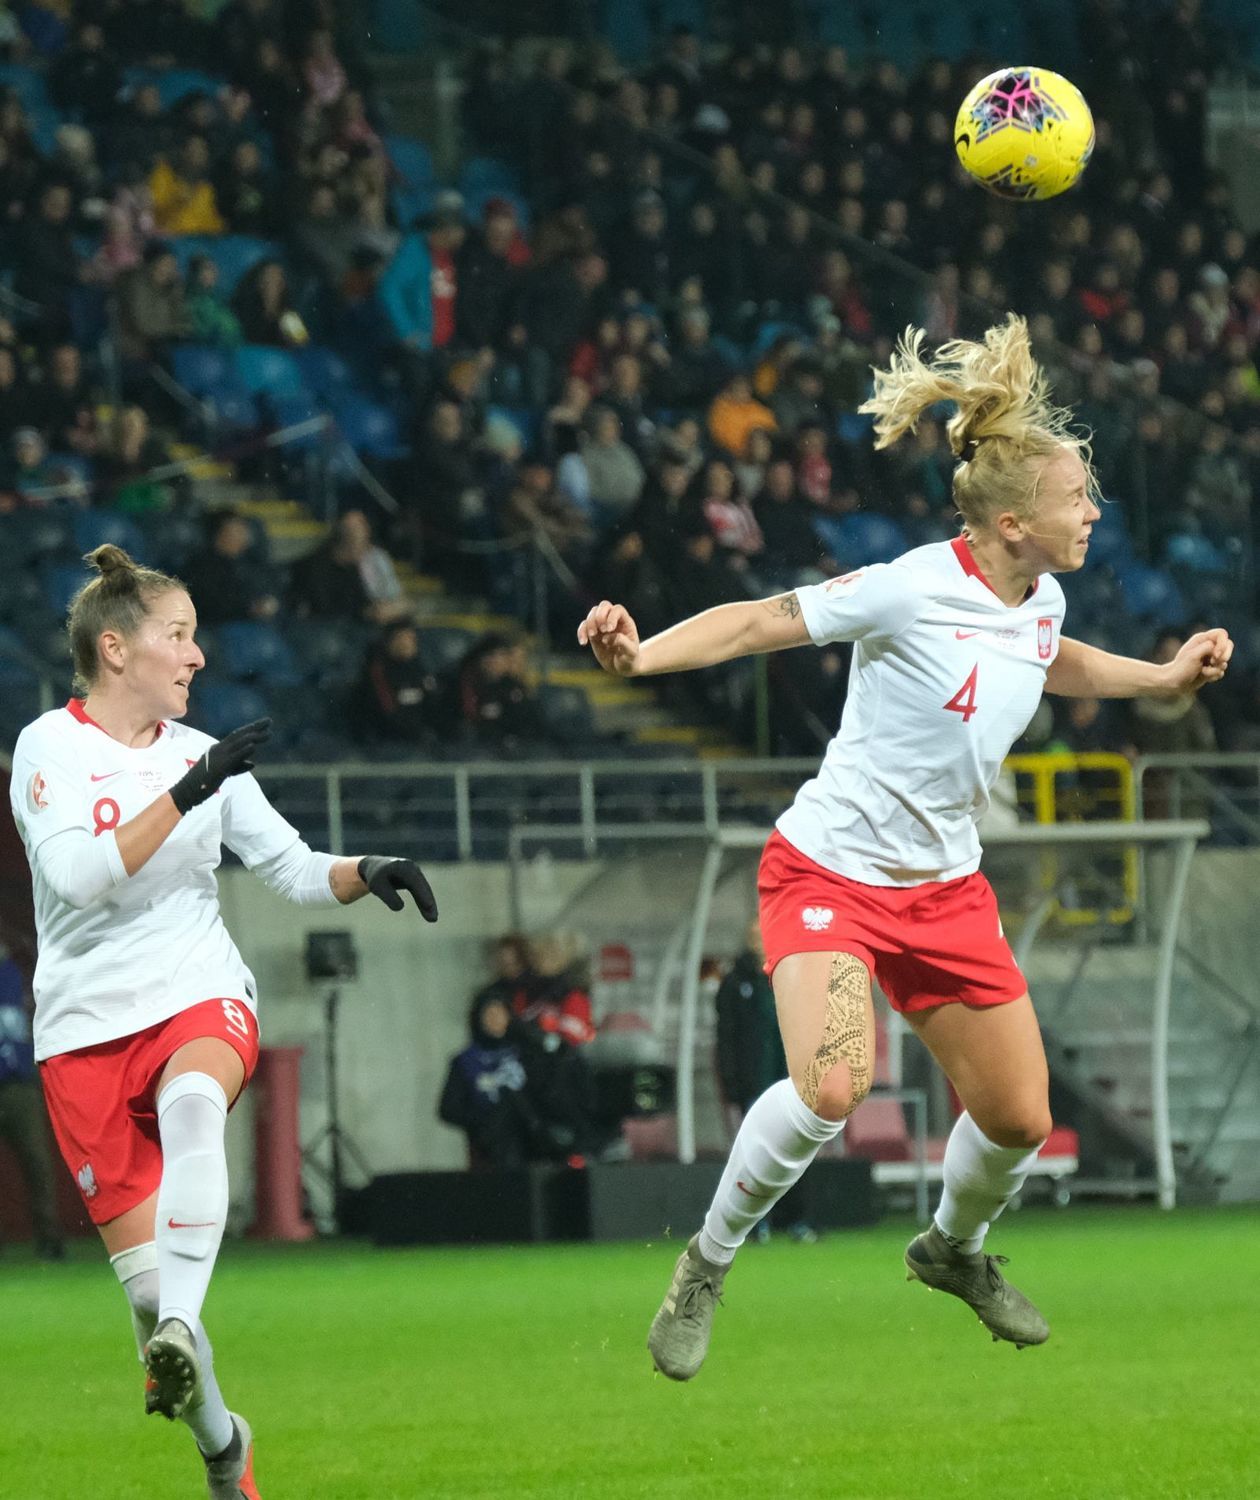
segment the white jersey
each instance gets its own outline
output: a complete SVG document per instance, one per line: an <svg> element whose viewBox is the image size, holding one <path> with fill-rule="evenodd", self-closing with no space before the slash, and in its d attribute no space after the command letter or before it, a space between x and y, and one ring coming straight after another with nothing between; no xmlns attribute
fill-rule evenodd
<svg viewBox="0 0 1260 1500"><path fill-rule="evenodd" d="M134 749L109 736L74 699L66 708L46 713L22 730L15 747L11 778L11 804L32 871L39 952L34 982L36 1058L41 1059L136 1033L208 998L235 998L256 1011L256 984L220 917L215 871L225 843L248 867L266 873L299 851L312 862L331 857L310 855L295 829L271 807L252 774L228 778L218 793L190 811L141 869L128 879L111 836L115 885L82 909L58 896L42 867L57 840L70 838L93 854L83 834L100 837L139 814L198 760L214 739L179 723L163 723L152 745Z"/></svg>
<svg viewBox="0 0 1260 1500"><path fill-rule="evenodd" d="M842 577L796 590L807 632L816 644L854 641L848 693L839 731L830 743L818 775L804 784L777 825L784 838L817 863L848 878L871 885L908 886L963 877L977 870L982 855L976 825L988 807L990 790L1011 747L1029 723L1042 694L1047 669L1057 654L1066 602L1053 576L1043 575L1023 603L1009 607L992 591L963 539L913 549L890 564L873 565Z"/></svg>

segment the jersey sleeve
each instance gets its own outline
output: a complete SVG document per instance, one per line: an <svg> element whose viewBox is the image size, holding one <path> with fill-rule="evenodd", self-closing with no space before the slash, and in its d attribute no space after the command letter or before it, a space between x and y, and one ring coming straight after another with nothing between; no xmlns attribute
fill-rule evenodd
<svg viewBox="0 0 1260 1500"><path fill-rule="evenodd" d="M40 846L55 836L71 830L80 830L90 835L94 830L86 776L70 744L42 723L29 726L19 735L12 761L10 796L15 822L23 832L29 853L33 857Z"/></svg>
<svg viewBox="0 0 1260 1500"><path fill-rule="evenodd" d="M892 564L874 564L822 583L798 588L796 592L807 631L816 646L841 641L873 641L890 640L915 621L926 598L922 585L912 570Z"/></svg>
<svg viewBox="0 0 1260 1500"><path fill-rule="evenodd" d="M222 841L240 858L243 864L284 897L302 905L336 905L328 877L337 857L311 851L295 828L271 805L253 774L246 773L228 778L223 784Z"/></svg>

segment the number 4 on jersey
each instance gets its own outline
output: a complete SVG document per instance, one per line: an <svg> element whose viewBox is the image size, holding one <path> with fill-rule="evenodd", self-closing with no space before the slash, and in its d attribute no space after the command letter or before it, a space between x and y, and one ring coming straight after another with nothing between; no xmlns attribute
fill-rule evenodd
<svg viewBox="0 0 1260 1500"><path fill-rule="evenodd" d="M978 664L973 667L964 682L951 699L942 706L947 710L960 713L965 724L977 711L976 697L978 673Z"/></svg>

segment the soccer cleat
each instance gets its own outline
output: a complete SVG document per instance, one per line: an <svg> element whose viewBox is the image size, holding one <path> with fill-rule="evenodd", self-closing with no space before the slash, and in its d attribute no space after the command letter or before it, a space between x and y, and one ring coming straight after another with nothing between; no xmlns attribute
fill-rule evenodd
<svg viewBox="0 0 1260 1500"><path fill-rule="evenodd" d="M952 1294L970 1306L995 1339L1013 1342L1017 1349L1046 1342L1050 1329L1040 1312L1021 1292L1006 1281L999 1268L1007 1263L1007 1258L983 1253L967 1254L954 1248L934 1224L910 1243L905 1253L908 1280L918 1280L931 1288Z"/></svg>
<svg viewBox="0 0 1260 1500"><path fill-rule="evenodd" d="M237 1414L231 1413L235 1434L234 1440L225 1454L205 1461L209 1500L261 1500L253 1475L253 1439L249 1424Z"/></svg>
<svg viewBox="0 0 1260 1500"><path fill-rule="evenodd" d="M179 1319L169 1318L158 1325L145 1348L145 1402L147 1414L161 1414L172 1420L178 1418L201 1397L200 1373L194 1337L191 1330Z"/></svg>
<svg viewBox="0 0 1260 1500"><path fill-rule="evenodd" d="M669 1378L680 1381L689 1380L699 1371L707 1353L714 1310L718 1303L728 1266L713 1265L699 1254L698 1235L693 1237L677 1262L669 1290L651 1325L647 1343L656 1369Z"/></svg>

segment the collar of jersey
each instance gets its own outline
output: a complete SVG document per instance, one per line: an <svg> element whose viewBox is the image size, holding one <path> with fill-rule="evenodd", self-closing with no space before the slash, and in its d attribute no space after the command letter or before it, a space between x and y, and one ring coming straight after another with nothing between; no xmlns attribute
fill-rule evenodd
<svg viewBox="0 0 1260 1500"><path fill-rule="evenodd" d="M964 536L958 536L952 540L951 546L964 572L980 581L995 597L1000 598L987 577L980 568ZM1020 605L1004 607L1011 608L1018 608L1029 600L1037 591L1039 580L1035 579Z"/></svg>
<svg viewBox="0 0 1260 1500"><path fill-rule="evenodd" d="M82 700L73 697L66 703L66 709L75 719L84 724L92 726L108 737L114 739L104 727L87 713ZM158 721L154 744L166 729L163 721ZM122 743L115 740L114 743Z"/></svg>

